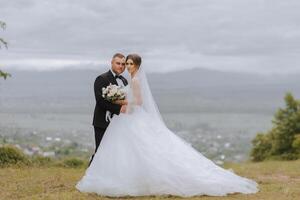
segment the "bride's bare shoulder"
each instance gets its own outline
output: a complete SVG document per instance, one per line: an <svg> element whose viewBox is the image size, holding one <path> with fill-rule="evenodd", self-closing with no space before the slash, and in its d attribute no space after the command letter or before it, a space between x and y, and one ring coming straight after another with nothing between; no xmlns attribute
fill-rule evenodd
<svg viewBox="0 0 300 200"><path fill-rule="evenodd" d="M139 84L139 78L137 77L133 77L131 80L132 84Z"/></svg>
<svg viewBox="0 0 300 200"><path fill-rule="evenodd" d="M133 77L131 80L131 87L136 90L140 88L140 81L138 77Z"/></svg>

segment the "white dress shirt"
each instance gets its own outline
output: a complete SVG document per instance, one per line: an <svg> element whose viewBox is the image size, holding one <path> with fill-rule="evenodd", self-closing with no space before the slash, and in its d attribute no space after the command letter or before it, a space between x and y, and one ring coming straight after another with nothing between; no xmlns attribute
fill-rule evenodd
<svg viewBox="0 0 300 200"><path fill-rule="evenodd" d="M124 86L123 81L119 78L114 78L116 79L117 82L119 86ZM113 70L110 70L112 73L114 77L116 76L116 73L113 72Z"/></svg>

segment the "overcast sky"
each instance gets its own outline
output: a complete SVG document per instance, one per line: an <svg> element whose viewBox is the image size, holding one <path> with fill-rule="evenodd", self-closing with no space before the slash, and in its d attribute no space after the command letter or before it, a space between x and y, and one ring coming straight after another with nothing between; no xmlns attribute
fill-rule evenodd
<svg viewBox="0 0 300 200"><path fill-rule="evenodd" d="M144 64L148 71L168 71L198 67L212 69L267 73L291 73L300 72L300 0L153 0L11 0L0 0L0 20L7 22L7 29L0 32L0 36L6 39L9 43L9 50L0 49L0 65L8 70L13 68L30 69L55 69L65 67L83 68L87 67L96 69L102 66L108 66L112 55L116 52L128 53L135 52L142 55Z"/></svg>

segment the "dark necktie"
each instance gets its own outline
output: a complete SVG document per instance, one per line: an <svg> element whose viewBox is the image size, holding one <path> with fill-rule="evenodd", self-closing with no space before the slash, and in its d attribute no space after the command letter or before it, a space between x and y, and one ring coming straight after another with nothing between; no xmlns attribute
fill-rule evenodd
<svg viewBox="0 0 300 200"><path fill-rule="evenodd" d="M121 75L115 75L115 79L119 78L122 82L125 87L125 78Z"/></svg>

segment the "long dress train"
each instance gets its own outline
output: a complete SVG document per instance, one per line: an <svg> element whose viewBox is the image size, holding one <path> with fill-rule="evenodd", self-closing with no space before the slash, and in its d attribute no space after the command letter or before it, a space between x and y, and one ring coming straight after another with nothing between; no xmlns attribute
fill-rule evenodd
<svg viewBox="0 0 300 200"><path fill-rule="evenodd" d="M172 195L187 197L198 195L225 196L230 193L241 193L248 194L258 192L258 184L253 180L239 176L228 170L223 169L205 157L188 143L169 130L166 126L162 125L158 119L150 115L141 106L134 106L134 112L127 114L121 114L113 118L104 135L98 150L94 157L93 161L83 177L76 186L79 191L96 193L101 195L117 197L121 196Z"/></svg>

